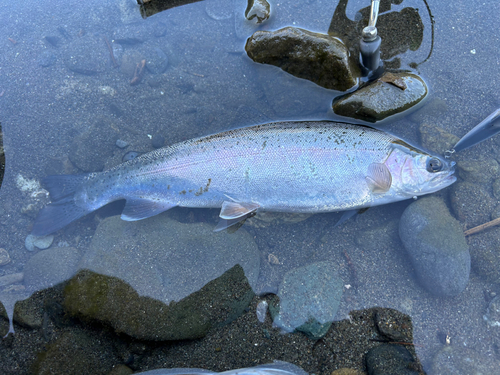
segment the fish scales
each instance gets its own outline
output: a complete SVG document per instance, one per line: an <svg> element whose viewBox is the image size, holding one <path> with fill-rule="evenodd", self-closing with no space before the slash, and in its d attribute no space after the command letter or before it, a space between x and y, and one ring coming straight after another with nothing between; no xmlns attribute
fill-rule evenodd
<svg viewBox="0 0 500 375"><path fill-rule="evenodd" d="M186 141L148 153L103 172L90 174L65 187L66 197L61 197L61 176L47 177L48 187L54 202L65 203L66 217L53 205L47 206L35 223L34 233L44 233L95 210L112 201L123 199L127 201L122 217L127 220L137 220L151 216L175 206L190 207L222 207L221 217L241 218L255 210L310 213L356 209L404 199L424 193L428 171L406 171L418 160L420 164L416 168L428 168L426 160L433 158L447 168L441 180L454 173L451 166L389 134L369 127L349 124L322 121L318 122L282 122L232 130L209 136ZM421 186L405 191L405 185L414 185L414 175L421 179ZM442 171L433 171L431 178L437 182ZM49 213L58 216L50 223ZM44 219L49 221L48 225L41 224ZM68 175L64 181L72 179Z"/></svg>
<svg viewBox="0 0 500 375"><path fill-rule="evenodd" d="M234 130L215 136L188 141L147 154L104 174L113 175L116 182L112 188L114 197L105 195L111 186L106 184L89 199L117 199L134 189L141 194L150 194L159 199L166 199L177 206L192 207L219 207L228 196L235 200L258 202L261 207L272 211L311 212L341 210L368 202L368 188L363 184L347 184L348 181L364 180L367 166L373 162L382 162L387 158L389 147L396 138L373 129L349 125L332 126L327 123L310 123L305 127L292 122Z"/></svg>

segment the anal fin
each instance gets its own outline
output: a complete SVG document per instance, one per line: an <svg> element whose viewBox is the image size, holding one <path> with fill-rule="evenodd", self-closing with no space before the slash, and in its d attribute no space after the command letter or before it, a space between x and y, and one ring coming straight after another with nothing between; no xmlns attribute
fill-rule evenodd
<svg viewBox="0 0 500 375"><path fill-rule="evenodd" d="M127 221L135 221L151 217L156 215L167 210L176 206L177 205L171 203L157 200L142 198L127 198L125 206L121 215L121 219Z"/></svg>

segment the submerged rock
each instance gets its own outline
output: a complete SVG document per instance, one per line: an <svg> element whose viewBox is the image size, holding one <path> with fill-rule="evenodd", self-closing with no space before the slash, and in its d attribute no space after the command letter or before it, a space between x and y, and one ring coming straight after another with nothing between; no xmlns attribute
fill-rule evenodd
<svg viewBox="0 0 500 375"><path fill-rule="evenodd" d="M294 269L286 273L279 288L278 295L280 299L279 308L279 314L275 309L273 318L275 324L282 329L289 332L296 330L302 332L311 338L318 339L324 336L330 327L339 308L343 290L343 283L338 274L333 263L325 261L312 264Z"/></svg>
<svg viewBox="0 0 500 375"><path fill-rule="evenodd" d="M255 18L257 25L269 19L270 13L270 4L265 0L248 0L248 4L245 13L245 17L249 20L254 20Z"/></svg>
<svg viewBox="0 0 500 375"><path fill-rule="evenodd" d="M491 283L500 283L500 228L491 228L489 230L470 236L469 242L470 246L472 262L472 266L476 274Z"/></svg>
<svg viewBox="0 0 500 375"><path fill-rule="evenodd" d="M23 271L25 284L28 289L35 291L51 287L72 277L75 273L77 264L80 258L80 255L77 249L70 247L59 247L42 251L31 257L26 264Z"/></svg>
<svg viewBox="0 0 500 375"><path fill-rule="evenodd" d="M118 137L112 123L106 119L99 119L93 124L87 128L88 130L79 134L74 138L70 149L69 156L70 161L78 168L86 172L100 171L104 168L104 164L107 159L112 156Z"/></svg>
<svg viewBox="0 0 500 375"><path fill-rule="evenodd" d="M105 42L102 37L90 34L74 40L69 43L64 52L63 60L67 68L73 72L85 75L95 75L104 72L107 68L111 66L111 56Z"/></svg>
<svg viewBox="0 0 500 375"><path fill-rule="evenodd" d="M469 229L476 226L486 223L490 220L491 214L496 205L497 201L490 196L489 192L480 185L472 182L465 181L456 183L451 188L450 200L452 209L456 217L462 222L464 222Z"/></svg>
<svg viewBox="0 0 500 375"><path fill-rule="evenodd" d="M212 326L224 324L237 317L248 305L253 295L252 286L256 285L260 263L259 252L251 236L243 228L232 234L214 233L212 226L204 223L182 224L171 219L166 215L160 215L137 222L125 222L118 216L107 218L99 224L89 249L79 264L79 268L94 271L79 274L67 285L65 305L70 313L91 320L97 320L112 326L118 331L124 332L133 337L150 340L177 340L203 337Z"/></svg>
<svg viewBox="0 0 500 375"><path fill-rule="evenodd" d="M390 374L407 375L419 375L418 365L413 356L405 347L398 345L383 344L368 351L366 355L366 364L369 375L386 375Z"/></svg>
<svg viewBox="0 0 500 375"><path fill-rule="evenodd" d="M177 302L165 303L156 299L139 295L131 286L118 278L102 275L86 270L79 272L67 285L64 291L64 307L69 314L87 321L95 321L111 326L119 333L121 332L141 340L165 341L203 338L211 328L227 324L239 316L249 304L254 295L240 266L236 265L220 277L210 282L198 291ZM185 279L187 275L180 272L179 276Z"/></svg>
<svg viewBox="0 0 500 375"><path fill-rule="evenodd" d="M430 197L417 200L408 206L401 217L399 228L399 234L408 255L414 267L419 283L432 294L444 297L457 295L463 291L468 283L471 265L469 249L459 222L451 216L446 206L442 200L436 197Z"/></svg>
<svg viewBox="0 0 500 375"><path fill-rule="evenodd" d="M42 374L109 374L115 364L121 360L116 357L115 348L102 338L96 335L89 335L82 331L67 331L63 332L53 341L44 345L44 350L38 355L31 368L31 373Z"/></svg>
<svg viewBox="0 0 500 375"><path fill-rule="evenodd" d="M364 87L333 102L332 106L335 113L342 116L358 119L370 122L380 121L388 117L407 110L422 101L426 96L428 92L426 84L420 77L409 73L387 73L382 78L371 83ZM386 76L390 74L391 78Z"/></svg>
<svg viewBox="0 0 500 375"><path fill-rule="evenodd" d="M461 346L446 345L435 355L432 366L432 373L442 375L471 374L497 374L500 367L500 361L489 355L483 355L471 349Z"/></svg>
<svg viewBox="0 0 500 375"><path fill-rule="evenodd" d="M307 79L323 87L341 91L345 91L353 87L357 84L360 73L356 62L350 58L348 50L344 44L337 39L330 36L292 27L287 27L274 31L257 31L247 40L245 49L249 57L256 62L278 66L283 70L297 77Z"/></svg>
<svg viewBox="0 0 500 375"><path fill-rule="evenodd" d="M449 150L459 141L459 137L447 132L434 124L423 123L419 128L420 136L420 144L425 148L434 152L443 153L447 150Z"/></svg>

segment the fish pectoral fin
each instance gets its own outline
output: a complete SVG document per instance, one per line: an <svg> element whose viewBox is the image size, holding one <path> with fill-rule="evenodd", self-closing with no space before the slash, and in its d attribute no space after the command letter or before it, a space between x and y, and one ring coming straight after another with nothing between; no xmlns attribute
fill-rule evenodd
<svg viewBox="0 0 500 375"><path fill-rule="evenodd" d="M141 198L126 198L126 204L121 215L121 219L127 221L135 221L143 219L154 216L158 214L176 206L177 205L166 202L149 199Z"/></svg>
<svg viewBox="0 0 500 375"><path fill-rule="evenodd" d="M369 188L373 193L383 193L388 192L390 188L392 183L392 177L391 173L385 164L381 163L371 163L368 167L367 174L365 178Z"/></svg>
<svg viewBox="0 0 500 375"><path fill-rule="evenodd" d="M241 219L245 218L250 214L256 211L260 206L255 203L248 203L236 202L224 201L219 216L222 219L228 220Z"/></svg>

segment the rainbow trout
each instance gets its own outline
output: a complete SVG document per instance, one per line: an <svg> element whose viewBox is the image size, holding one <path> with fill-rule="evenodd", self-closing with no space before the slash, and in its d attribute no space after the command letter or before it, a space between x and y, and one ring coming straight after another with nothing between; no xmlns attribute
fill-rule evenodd
<svg viewBox="0 0 500 375"><path fill-rule="evenodd" d="M32 234L39 236L46 235L111 202L125 199L126 203L121 216L122 220L133 221L151 217L176 206L189 207L221 208L218 230L226 228L254 214L259 210L283 212L312 213L353 210L394 202L437 191L454 183L454 164L419 149L385 132L365 126L324 121L320 122L280 122L232 130L179 143L150 152L106 171L81 175L47 176L42 183L50 193L52 202L41 210L34 224Z"/></svg>

